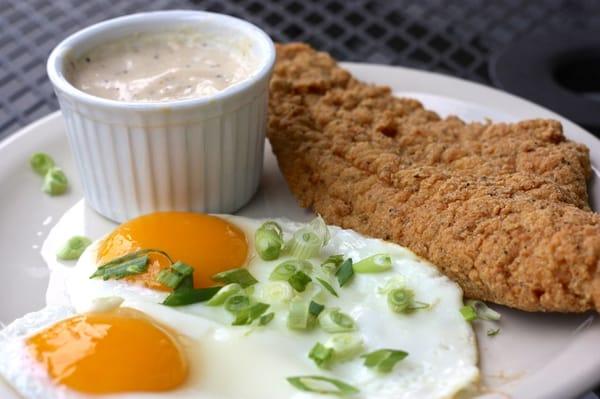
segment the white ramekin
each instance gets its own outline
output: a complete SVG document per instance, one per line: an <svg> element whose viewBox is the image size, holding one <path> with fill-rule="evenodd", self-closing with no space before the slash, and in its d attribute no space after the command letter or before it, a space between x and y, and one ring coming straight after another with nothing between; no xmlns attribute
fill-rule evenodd
<svg viewBox="0 0 600 399"><path fill-rule="evenodd" d="M185 210L216 213L232 213L244 205L256 191L262 170L267 111L268 83L275 59L275 49L272 41L262 30L243 20L219 14L195 11L164 11L136 14L105 21L82 30L68 37L53 50L48 60L47 69L65 119L68 138L79 172L87 202L102 215L120 222L139 215L160 210ZM78 90L67 81L64 72L66 62L99 44L136 32L149 32L188 26L213 32L234 30L249 39L251 51L261 60L257 72L250 78L211 96L160 103L138 103L117 101L96 97Z"/></svg>

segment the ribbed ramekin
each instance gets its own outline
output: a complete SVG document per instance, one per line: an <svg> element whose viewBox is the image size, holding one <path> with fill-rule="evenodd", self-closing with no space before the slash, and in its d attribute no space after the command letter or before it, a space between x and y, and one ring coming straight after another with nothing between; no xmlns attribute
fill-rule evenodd
<svg viewBox="0 0 600 399"><path fill-rule="evenodd" d="M130 15L106 21L84 29L67 38L53 50L48 60L47 69L64 117L68 139L80 174L86 200L100 214L120 222L139 215L160 210L185 210L216 213L232 213L244 205L256 191L262 170L267 111L268 83L275 59L275 50L272 41L262 30L243 20L219 14L195 11L165 11ZM233 30L249 39L251 50L260 61L257 72L248 79L211 96L160 103L135 103L104 99L82 92L71 85L65 76L65 63L97 45L136 32L149 32L190 25L198 28Z"/></svg>

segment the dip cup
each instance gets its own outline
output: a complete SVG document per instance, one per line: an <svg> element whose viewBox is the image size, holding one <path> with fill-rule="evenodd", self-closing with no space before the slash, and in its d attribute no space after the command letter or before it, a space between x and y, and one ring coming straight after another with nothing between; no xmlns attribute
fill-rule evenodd
<svg viewBox="0 0 600 399"><path fill-rule="evenodd" d="M256 191L262 170L267 112L268 83L275 59L275 47L267 34L248 22L225 15L196 11L163 11L128 15L96 24L69 36L54 49L48 58L47 71L55 90L66 125L68 140L73 153L83 186L85 199L92 208L107 218L121 222L136 216L156 211L174 210L219 213L232 213L247 203ZM66 74L67 63L100 44L137 32L154 32L188 27L211 34L239 35L249 50L259 61L254 75L211 96L164 102L126 102L97 97L79 90L69 83Z"/></svg>

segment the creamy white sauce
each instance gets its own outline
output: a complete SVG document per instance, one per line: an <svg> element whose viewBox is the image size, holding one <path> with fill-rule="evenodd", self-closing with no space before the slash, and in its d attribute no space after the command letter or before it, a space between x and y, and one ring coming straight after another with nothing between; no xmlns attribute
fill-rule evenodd
<svg viewBox="0 0 600 399"><path fill-rule="evenodd" d="M71 61L67 67L67 79L77 88L92 95L109 99L131 102L161 102L209 96L223 90L252 76L258 67L258 61L249 51L242 38L220 37L199 32L192 29L182 29L150 33L137 33L97 46L78 58Z"/></svg>

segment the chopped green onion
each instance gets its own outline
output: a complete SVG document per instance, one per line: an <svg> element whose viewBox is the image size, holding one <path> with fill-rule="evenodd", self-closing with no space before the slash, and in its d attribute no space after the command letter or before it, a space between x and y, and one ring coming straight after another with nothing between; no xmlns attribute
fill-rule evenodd
<svg viewBox="0 0 600 399"><path fill-rule="evenodd" d="M298 271L302 271L308 274L312 273L312 265L309 261L305 260L294 259L290 259L281 263L274 269L269 278L272 281L288 281L291 276Z"/></svg>
<svg viewBox="0 0 600 399"><path fill-rule="evenodd" d="M463 317L467 322L471 322L477 319L477 313L474 307L473 307L469 305L464 305L460 310L460 312Z"/></svg>
<svg viewBox="0 0 600 399"><path fill-rule="evenodd" d="M180 274L169 269L163 269L156 275L156 281L163 285L172 289L175 289L182 281L185 277Z"/></svg>
<svg viewBox="0 0 600 399"><path fill-rule="evenodd" d="M342 287L349 282L349 280L353 277L354 273L353 267L353 263L351 258L347 258L340 266L337 271L336 274L340 287Z"/></svg>
<svg viewBox="0 0 600 399"><path fill-rule="evenodd" d="M317 234L309 228L299 229L295 234L289 244L289 255L302 259L306 259L317 256L323 244L323 243Z"/></svg>
<svg viewBox="0 0 600 399"><path fill-rule="evenodd" d="M222 287L217 286L215 287L199 288L195 289L191 288L181 289L173 291L163 302L163 305L174 307L188 305L196 303L203 302L210 300Z"/></svg>
<svg viewBox="0 0 600 399"><path fill-rule="evenodd" d="M360 392L358 389L342 381L336 379L320 376L316 376L302 376L288 377L287 380L292 386L302 391L323 394L328 394L340 396L347 396Z"/></svg>
<svg viewBox="0 0 600 399"><path fill-rule="evenodd" d="M45 153L38 152L40 153L35 153L31 156L30 161L30 165L33 170L38 174L44 177L50 169L55 166L55 163L51 156Z"/></svg>
<svg viewBox="0 0 600 399"><path fill-rule="evenodd" d="M320 327L326 332L331 333L350 332L356 330L356 325L353 319L348 315L342 312L337 308L329 308L322 312L318 319Z"/></svg>
<svg viewBox="0 0 600 399"><path fill-rule="evenodd" d="M316 302L312 301L311 301L309 305L309 311L310 315L315 316L313 317L318 317L321 313L324 310L325 306Z"/></svg>
<svg viewBox="0 0 600 399"><path fill-rule="evenodd" d="M228 298L234 295L241 293L243 289L240 285L236 283L232 283L227 285L223 287L208 301L207 301L206 305L211 306L219 306L224 304Z"/></svg>
<svg viewBox="0 0 600 399"><path fill-rule="evenodd" d="M467 306L471 306L476 312L478 318L483 320L496 321L500 320L501 316L500 314L487 306L484 302L477 300L469 300L466 302Z"/></svg>
<svg viewBox="0 0 600 399"><path fill-rule="evenodd" d="M420 302L414 300L414 292L407 288L396 288L388 292L387 298L388 304L391 310L397 313L401 313L406 314L411 313L416 310L429 308L429 304L424 303Z"/></svg>
<svg viewBox="0 0 600 399"><path fill-rule="evenodd" d="M168 269L162 269L156 277L156 281L172 289L189 288L193 288L193 276L194 268L179 261L177 261Z"/></svg>
<svg viewBox="0 0 600 399"><path fill-rule="evenodd" d="M184 276L182 280L179 284L175 289L175 290L188 289L193 289L194 287L193 275L191 273L190 275Z"/></svg>
<svg viewBox="0 0 600 399"><path fill-rule="evenodd" d="M89 277L92 278L100 277L104 280L113 279L121 279L128 276L145 273L148 267L148 255L140 255L142 256L127 260L121 263L113 265L110 267L100 267Z"/></svg>
<svg viewBox="0 0 600 399"><path fill-rule="evenodd" d="M309 228L313 230L319 237L323 243L323 246L327 245L330 239L330 233L326 223L322 217L319 215L309 223Z"/></svg>
<svg viewBox="0 0 600 399"><path fill-rule="evenodd" d="M285 303L289 302L292 298L294 294L292 287L287 282L279 281L269 282L260 284L256 286L256 290L254 296L258 298L262 301L270 304Z"/></svg>
<svg viewBox="0 0 600 399"><path fill-rule="evenodd" d="M331 263L335 265L338 267L343 263L344 259L344 255L342 254L334 254L336 255L331 255L323 262L323 266L325 264Z"/></svg>
<svg viewBox="0 0 600 399"><path fill-rule="evenodd" d="M262 303L257 303L246 307L242 309L237 312L236 317L232 324L232 325L236 326L243 325L249 325L255 320L262 316L270 306L270 305Z"/></svg>
<svg viewBox="0 0 600 399"><path fill-rule="evenodd" d="M143 249L137 251L126 254L120 257L114 259L98 267L98 269L105 269L120 265L125 262L138 258L143 255L154 253L159 254L167 258L171 264L173 262L169 255L165 252L161 250L157 249Z"/></svg>
<svg viewBox="0 0 600 399"><path fill-rule="evenodd" d="M226 310L235 315L237 315L241 310L246 308L250 306L250 300L248 296L244 294L236 294L226 299L224 306Z"/></svg>
<svg viewBox="0 0 600 399"><path fill-rule="evenodd" d="M242 288L246 288L255 284L258 282L250 273L246 268L236 268L219 273L212 276L212 280L226 284L235 283L239 284Z"/></svg>
<svg viewBox="0 0 600 399"><path fill-rule="evenodd" d="M377 273L387 271L392 268L392 261L390 255L386 254L377 254L364 259L353 265L354 272L359 273Z"/></svg>
<svg viewBox="0 0 600 399"><path fill-rule="evenodd" d="M171 265L171 268L176 272L183 276L188 276L193 274L194 270L194 268L180 261L177 261Z"/></svg>
<svg viewBox="0 0 600 399"><path fill-rule="evenodd" d="M382 349L360 356L365 359L364 365L369 368L375 368L378 372L387 373L391 371L397 363L407 357L408 353L404 351L400 350L386 349Z"/></svg>
<svg viewBox="0 0 600 399"><path fill-rule="evenodd" d="M313 360L318 367L325 369L329 367L329 364L332 359L334 352L332 348L325 347L322 343L317 342L311 350L308 355L309 358Z"/></svg>
<svg viewBox="0 0 600 399"><path fill-rule="evenodd" d="M270 221L265 223L255 232L255 243L256 251L263 260L274 260L279 257L284 244L283 236L281 227L275 222Z"/></svg>
<svg viewBox="0 0 600 399"><path fill-rule="evenodd" d="M67 190L68 186L68 180L65 174L60 168L56 167L51 167L47 172L44 177L42 188L42 191L52 196L57 195L63 194Z"/></svg>
<svg viewBox="0 0 600 399"><path fill-rule="evenodd" d="M330 275L335 275L340 265L343 263L344 259L343 260L343 255L339 254L337 255L332 255L327 258L321 265L321 270L327 274Z"/></svg>
<svg viewBox="0 0 600 399"><path fill-rule="evenodd" d="M349 360L359 355L364 350L363 341L360 335L353 333L340 333L331 335L325 345L325 346L334 349L334 360L343 361Z"/></svg>
<svg viewBox="0 0 600 399"><path fill-rule="evenodd" d="M259 326L265 326L271 322L274 319L275 313L271 312L261 316L258 323Z"/></svg>
<svg viewBox="0 0 600 399"><path fill-rule="evenodd" d="M500 328L496 328L498 329L488 329L487 332L487 336L494 336L498 334L500 332Z"/></svg>
<svg viewBox="0 0 600 399"><path fill-rule="evenodd" d="M388 294L388 305L394 312L399 313L409 313L413 304L414 300L414 293L412 290L405 288L392 289Z"/></svg>
<svg viewBox="0 0 600 399"><path fill-rule="evenodd" d="M79 258L87 247L91 244L91 240L89 238L82 236L72 236L67 242L57 253L57 258L61 260L75 260Z"/></svg>
<svg viewBox="0 0 600 399"><path fill-rule="evenodd" d="M308 284L312 281L311 277L302 271L298 270L288 279L288 283L298 292L303 292Z"/></svg>
<svg viewBox="0 0 600 399"><path fill-rule="evenodd" d="M305 330L311 327L311 316L309 310L309 305L306 301L299 299L295 299L290 304L289 311L287 320L287 324L288 328L296 330Z"/></svg>
<svg viewBox="0 0 600 399"><path fill-rule="evenodd" d="M338 297L338 295L337 293L330 283L325 280L321 278L317 277L316 280L332 295L336 297Z"/></svg>
<svg viewBox="0 0 600 399"><path fill-rule="evenodd" d="M327 244L330 238L330 235L327 226L321 216L318 216L305 227L295 232L292 238L288 244L289 251L291 255L300 259L306 259L317 256L321 248Z"/></svg>

